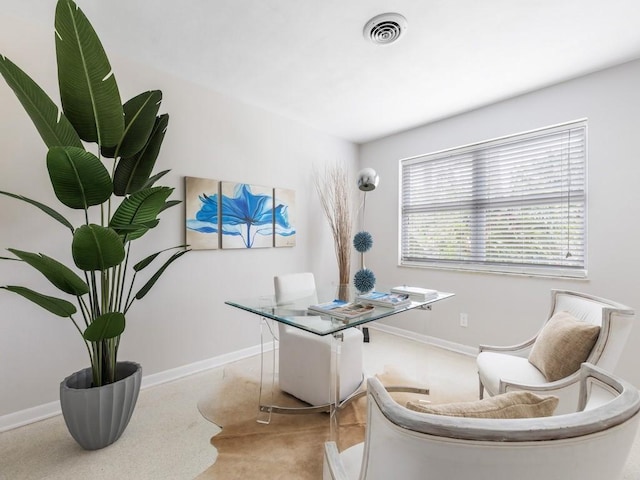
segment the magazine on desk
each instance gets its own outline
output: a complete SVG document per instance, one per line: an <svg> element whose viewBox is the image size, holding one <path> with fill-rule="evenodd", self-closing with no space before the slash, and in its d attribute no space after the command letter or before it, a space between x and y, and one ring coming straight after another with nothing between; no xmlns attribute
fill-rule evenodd
<svg viewBox="0 0 640 480"><path fill-rule="evenodd" d="M357 299L362 303L391 308L399 308L407 306L411 304L411 300L408 294L401 293L385 292L374 291L364 294L358 295Z"/></svg>
<svg viewBox="0 0 640 480"><path fill-rule="evenodd" d="M348 302L340 300L332 300L334 301L309 306L308 309L311 313L328 315L340 319L355 319L367 315L375 309L372 305L368 305L358 302Z"/></svg>

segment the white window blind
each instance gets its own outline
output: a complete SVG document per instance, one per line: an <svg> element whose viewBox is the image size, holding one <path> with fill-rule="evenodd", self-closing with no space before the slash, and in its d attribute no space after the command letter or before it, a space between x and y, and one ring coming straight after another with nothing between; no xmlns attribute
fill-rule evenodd
<svg viewBox="0 0 640 480"><path fill-rule="evenodd" d="M401 160L401 243L400 262L404 265L423 265L514 273L584 277L586 270L586 121L580 121L409 159Z"/></svg>

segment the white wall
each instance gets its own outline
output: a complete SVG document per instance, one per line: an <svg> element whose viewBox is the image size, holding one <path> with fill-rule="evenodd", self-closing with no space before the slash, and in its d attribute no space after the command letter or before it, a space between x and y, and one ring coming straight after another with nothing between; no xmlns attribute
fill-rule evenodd
<svg viewBox="0 0 640 480"><path fill-rule="evenodd" d="M252 316L223 304L228 299L270 293L274 274L311 269L322 283L338 279L332 239L311 180L312 166L337 161L346 162L354 171L357 158L356 146L175 78L111 57L123 100L149 89L162 89L164 96L161 112L170 113L170 123L156 170L173 169L161 182L176 188L173 198L183 199L183 176L194 176L295 189L298 218L297 247L280 249L193 251L172 265L148 297L131 309L119 357L141 362L146 376L258 344L259 336L258 321ZM69 321L52 316L14 294L0 290L0 416L57 400L59 382L69 373L88 366L87 354L79 336ZM46 150L33 125L4 81L0 81L0 146L0 189L34 198L59 208L48 181L44 162ZM35 208L3 196L0 200L0 249L10 247L46 253L60 259L69 258L70 234ZM29 73L54 98L58 98L52 28L43 30L15 18L0 17L0 51ZM179 206L164 213L160 226L154 231L140 256L184 242L184 210ZM54 295L56 290L24 264L0 261L0 285L24 285Z"/></svg>
<svg viewBox="0 0 640 480"><path fill-rule="evenodd" d="M448 119L365 144L361 146L360 162L377 170L381 178L379 188L367 197L367 228L374 236L374 247L367 255L367 264L384 282L413 284L456 293L456 297L437 305L431 313L411 312L388 322L394 326L415 330L419 333L466 345L490 344L507 345L527 338L537 331L548 312L551 288L564 288L592 293L640 309L640 250L637 245L640 234L640 164L638 141L640 133L638 110L640 103L640 60L570 81ZM581 281L399 267L396 255L398 248L398 175L400 159L577 119L588 117L588 279ZM640 386L640 371L637 366L640 343L640 326L635 326L617 372ZM469 314L469 328L458 327L458 318L461 311Z"/></svg>

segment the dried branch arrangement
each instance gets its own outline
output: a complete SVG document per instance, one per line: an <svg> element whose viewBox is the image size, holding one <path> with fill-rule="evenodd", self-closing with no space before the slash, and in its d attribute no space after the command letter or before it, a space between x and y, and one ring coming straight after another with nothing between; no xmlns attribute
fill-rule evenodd
<svg viewBox="0 0 640 480"><path fill-rule="evenodd" d="M338 263L340 285L348 286L350 282L350 269L353 223L353 191L346 166L339 163L325 166L324 176L314 168L314 176L315 186L321 202L322 207L329 223L334 239L335 252Z"/></svg>

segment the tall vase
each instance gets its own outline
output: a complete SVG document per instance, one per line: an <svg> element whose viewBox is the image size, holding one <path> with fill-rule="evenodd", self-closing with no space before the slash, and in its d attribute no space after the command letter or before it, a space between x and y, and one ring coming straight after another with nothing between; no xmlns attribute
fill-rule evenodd
<svg viewBox="0 0 640 480"><path fill-rule="evenodd" d="M73 374L63 380L60 385L60 398L63 416L69 432L81 447L87 450L95 450L103 448L115 442L119 438L126 428L132 415L139 393L142 375L142 367L136 362L118 362L116 369L116 382L98 387L92 387L92 373L91 368L87 368Z"/></svg>
<svg viewBox="0 0 640 480"><path fill-rule="evenodd" d="M352 291L351 286L349 283L343 284L345 283L342 283L337 286L336 296L339 300L346 301L351 301L351 296L352 298L351 291Z"/></svg>

